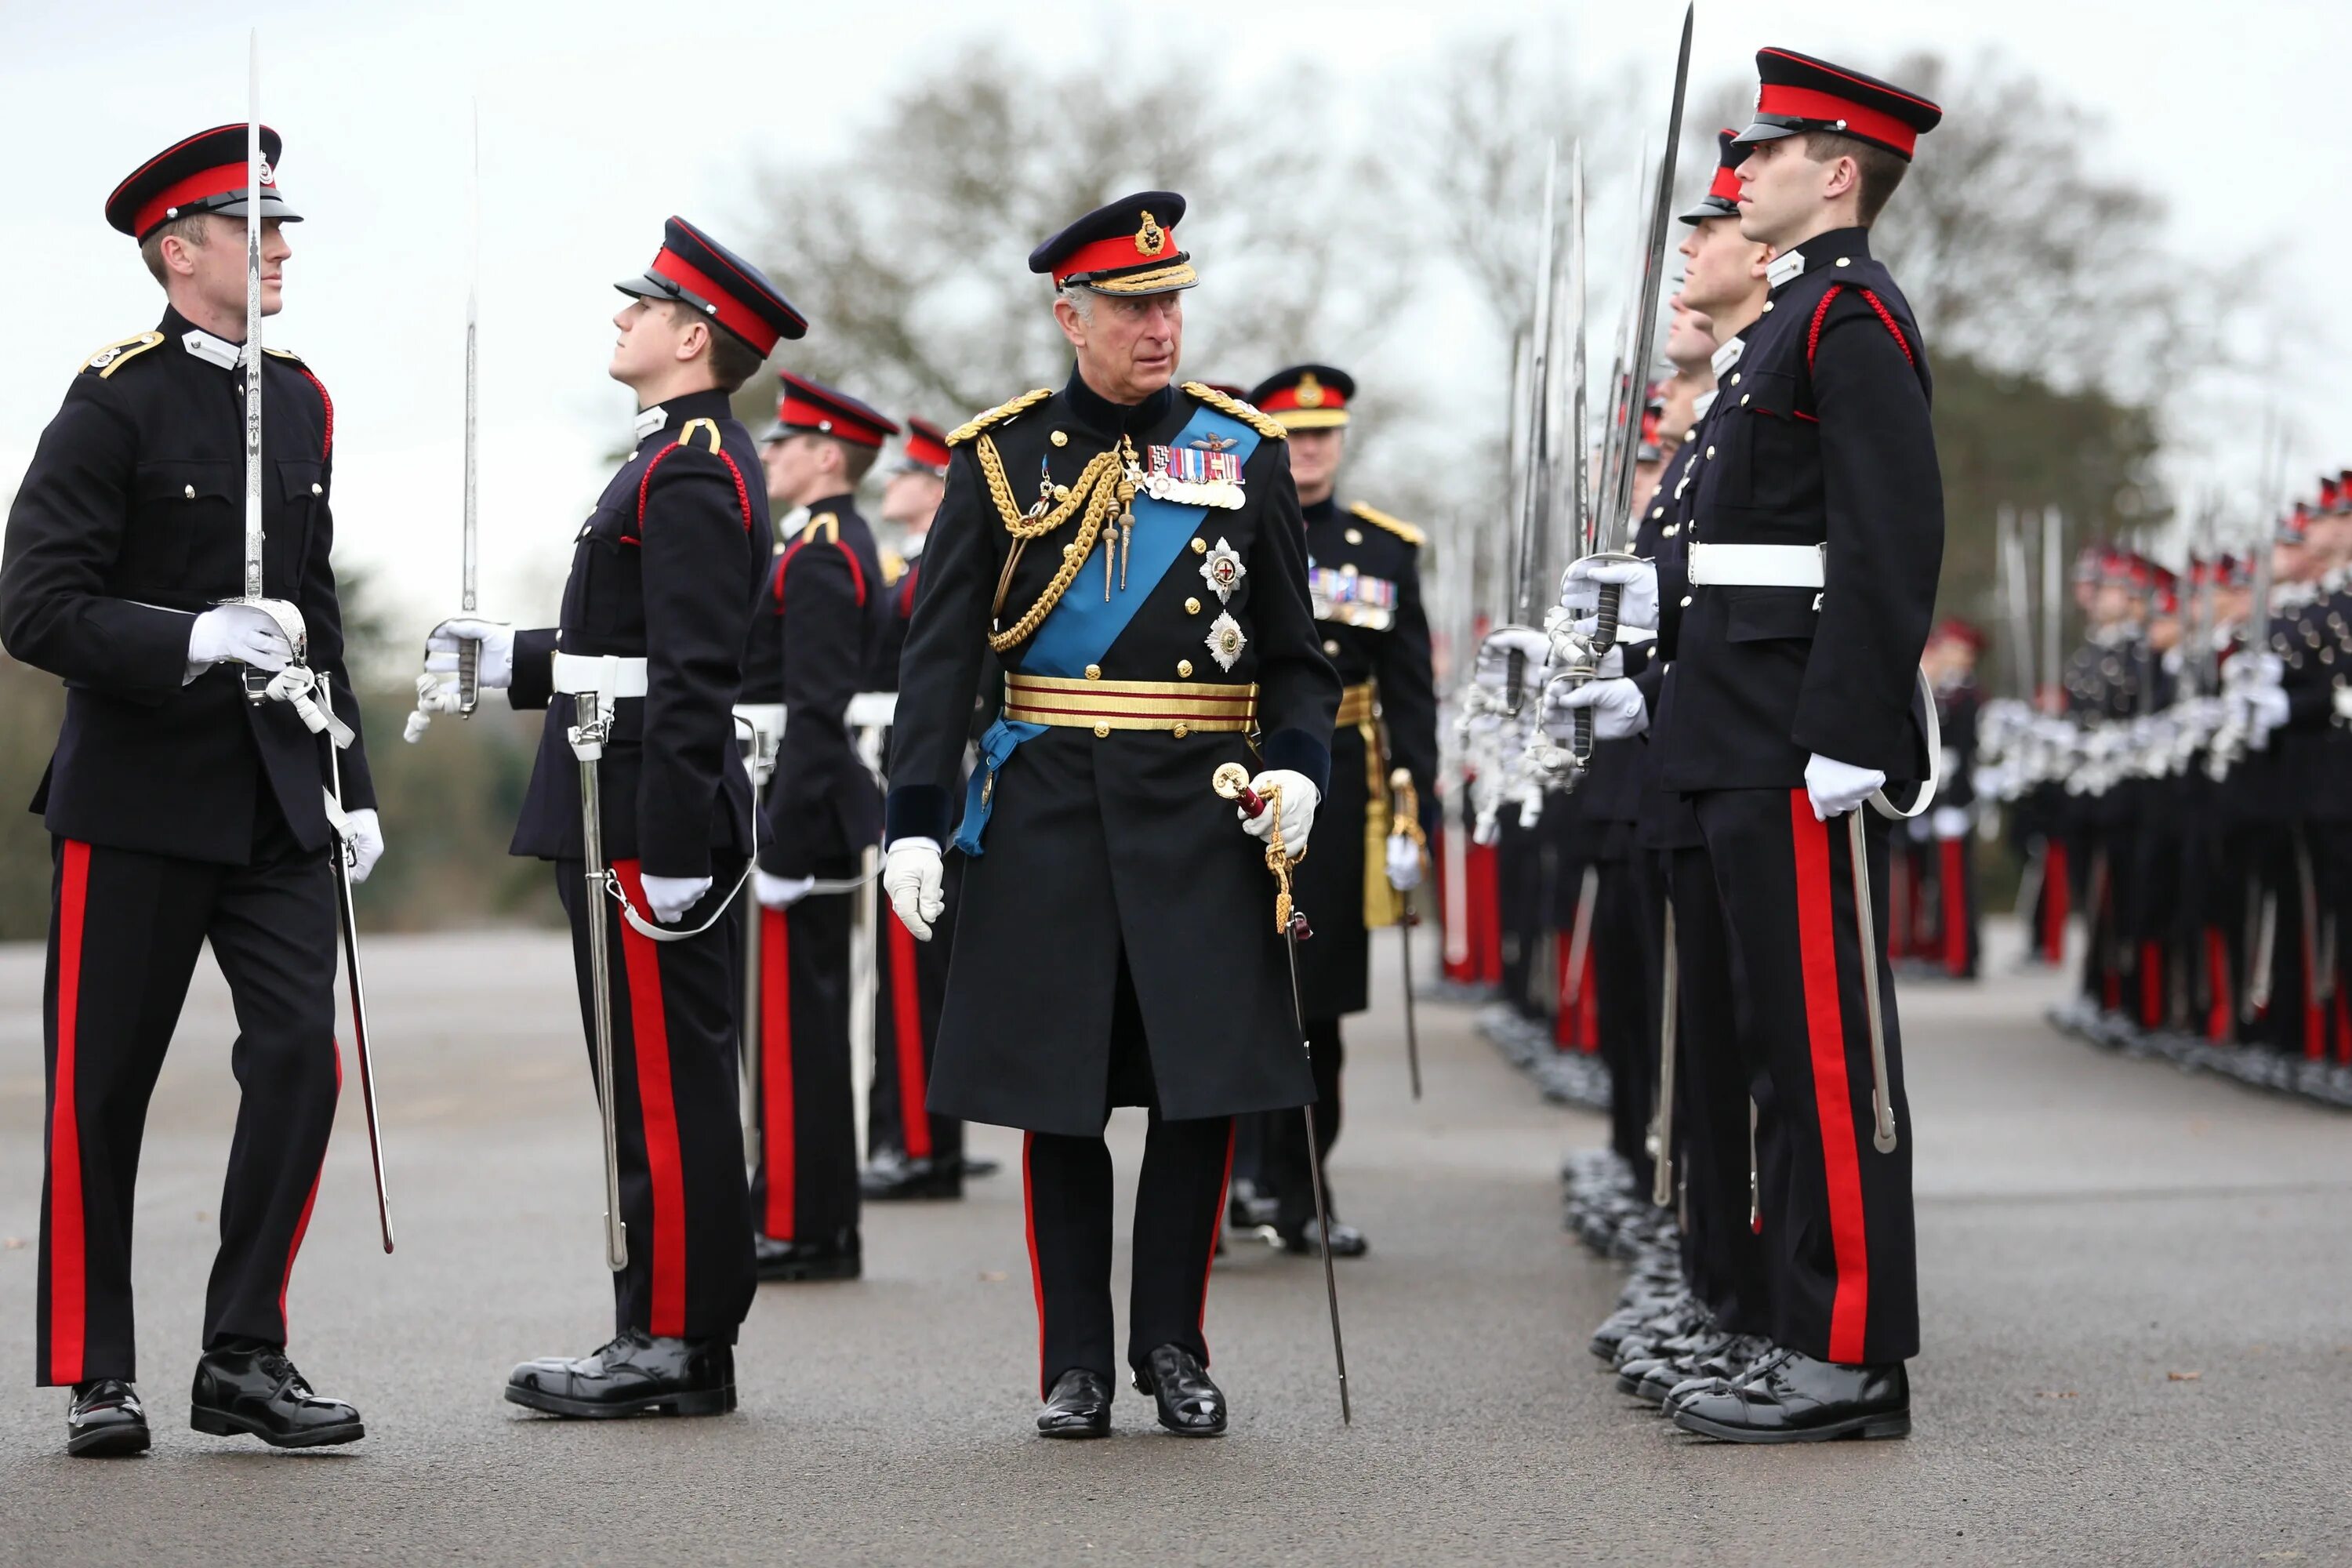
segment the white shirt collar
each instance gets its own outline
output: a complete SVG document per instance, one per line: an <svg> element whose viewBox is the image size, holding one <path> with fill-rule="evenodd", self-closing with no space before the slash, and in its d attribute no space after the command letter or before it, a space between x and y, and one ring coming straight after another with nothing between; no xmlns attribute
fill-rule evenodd
<svg viewBox="0 0 2352 1568"><path fill-rule="evenodd" d="M1744 339L1737 337L1718 347L1711 357L1711 367L1718 380L1739 363L1744 353Z"/></svg>
<svg viewBox="0 0 2352 1568"><path fill-rule="evenodd" d="M635 416L633 428L635 440L641 442L665 427L668 416L666 406L656 405L639 412Z"/></svg>
<svg viewBox="0 0 2352 1568"><path fill-rule="evenodd" d="M1694 401L1694 421L1705 417L1717 399L1720 392L1714 390L1696 395Z"/></svg>
<svg viewBox="0 0 2352 1568"><path fill-rule="evenodd" d="M1777 257L1767 265L1766 274L1769 287L1777 289L1802 274L1806 268L1806 258L1801 250L1791 249Z"/></svg>
<svg viewBox="0 0 2352 1568"><path fill-rule="evenodd" d="M184 350L194 356L225 369L232 369L243 363L246 354L245 346L230 342L201 329L193 328L181 336Z"/></svg>

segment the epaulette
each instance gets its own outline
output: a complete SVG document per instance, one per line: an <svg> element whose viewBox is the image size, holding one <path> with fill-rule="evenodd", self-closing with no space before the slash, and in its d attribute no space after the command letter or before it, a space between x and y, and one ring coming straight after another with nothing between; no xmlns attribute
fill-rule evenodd
<svg viewBox="0 0 2352 1568"><path fill-rule="evenodd" d="M817 542L820 538L828 542L839 542L839 526L836 514L827 511L813 516L799 535L799 542Z"/></svg>
<svg viewBox="0 0 2352 1568"><path fill-rule="evenodd" d="M1418 527L1360 501L1349 504L1349 511L1358 518L1392 533L1415 548L1423 547L1427 542L1427 534Z"/></svg>
<svg viewBox="0 0 2352 1568"><path fill-rule="evenodd" d="M83 369L100 373L101 379L109 377L124 363L163 342L163 336L160 331L149 331L103 346L87 360Z"/></svg>
<svg viewBox="0 0 2352 1568"><path fill-rule="evenodd" d="M1265 438L1272 440L1286 439L1288 432L1283 426L1251 405L1199 382L1182 383L1182 390L1199 401L1250 426Z"/></svg>
<svg viewBox="0 0 2352 1568"><path fill-rule="evenodd" d="M303 363L300 356L291 351L269 346L265 344L263 352L271 356L286 360L299 365Z"/></svg>
<svg viewBox="0 0 2352 1568"><path fill-rule="evenodd" d="M1053 395L1053 388L1034 389L985 412L950 432L946 442L950 447L966 443L992 426L1009 420Z"/></svg>
<svg viewBox="0 0 2352 1568"><path fill-rule="evenodd" d="M894 551L884 549L879 552L879 562L886 586L894 586L907 574L908 563L905 558Z"/></svg>

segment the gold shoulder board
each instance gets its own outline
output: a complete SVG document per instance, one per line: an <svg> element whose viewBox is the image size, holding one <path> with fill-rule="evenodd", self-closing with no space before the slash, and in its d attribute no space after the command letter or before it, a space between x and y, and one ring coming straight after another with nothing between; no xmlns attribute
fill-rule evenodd
<svg viewBox="0 0 2352 1568"><path fill-rule="evenodd" d="M691 447L698 431L708 437L708 450L715 456L721 450L721 437L714 420L706 417L691 420L679 431L676 444L679 446Z"/></svg>
<svg viewBox="0 0 2352 1568"><path fill-rule="evenodd" d="M1262 437L1271 440L1286 440L1288 433L1284 426L1249 404L1220 392L1201 382L1182 383L1182 390L1199 401L1249 426Z"/></svg>
<svg viewBox="0 0 2352 1568"><path fill-rule="evenodd" d="M265 344L263 352L274 357L284 359L299 365L303 363L299 355L289 350L268 346Z"/></svg>
<svg viewBox="0 0 2352 1568"><path fill-rule="evenodd" d="M1395 535L1417 548L1426 544L1427 535L1420 528L1362 502L1354 502L1348 508L1351 514Z"/></svg>
<svg viewBox="0 0 2352 1568"><path fill-rule="evenodd" d="M803 542L838 542L839 528L836 514L827 511L812 517L800 534L800 541Z"/></svg>
<svg viewBox="0 0 2352 1568"><path fill-rule="evenodd" d="M161 331L149 331L103 346L85 362L84 369L100 373L101 379L110 376L122 363L163 342Z"/></svg>
<svg viewBox="0 0 2352 1568"><path fill-rule="evenodd" d="M905 558L894 551L884 549L879 552L879 560L885 586L895 586L907 574L908 563Z"/></svg>
<svg viewBox="0 0 2352 1568"><path fill-rule="evenodd" d="M1053 395L1053 388L1034 389L992 408L950 432L946 440L950 447L963 445L991 427L1007 421Z"/></svg>

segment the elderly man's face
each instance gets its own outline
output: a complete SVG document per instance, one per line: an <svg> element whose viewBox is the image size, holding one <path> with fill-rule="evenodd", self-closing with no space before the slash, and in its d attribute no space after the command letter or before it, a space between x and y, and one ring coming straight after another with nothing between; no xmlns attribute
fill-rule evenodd
<svg viewBox="0 0 2352 1568"><path fill-rule="evenodd" d="M1066 297L1055 301L1055 318L1076 351L1082 376L1092 390L1114 403L1139 404L1171 382L1180 363L1182 320L1181 293L1169 292L1144 296L1096 295L1084 312Z"/></svg>

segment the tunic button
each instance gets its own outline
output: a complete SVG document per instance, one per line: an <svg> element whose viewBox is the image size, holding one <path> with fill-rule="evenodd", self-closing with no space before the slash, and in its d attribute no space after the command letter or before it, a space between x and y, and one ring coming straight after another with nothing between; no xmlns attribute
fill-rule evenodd
<svg viewBox="0 0 2352 1568"><path fill-rule="evenodd" d="M1049 440L1054 447L1060 447L1066 446L1068 438L1065 431L1055 430L1050 434Z"/></svg>
<svg viewBox="0 0 2352 1568"><path fill-rule="evenodd" d="M1681 598L1680 602L1681 607L1689 607L1693 602L1691 595L1685 595Z"/></svg>
<svg viewBox="0 0 2352 1568"><path fill-rule="evenodd" d="M1350 544L1361 544L1363 537L1360 530L1350 528L1346 530L1343 536L1346 542Z"/></svg>
<svg viewBox="0 0 2352 1568"><path fill-rule="evenodd" d="M1739 384L1741 380L1741 374L1735 372L1731 377L1731 383L1736 385Z"/></svg>
<svg viewBox="0 0 2352 1568"><path fill-rule="evenodd" d="M1101 677L1101 671L1099 666L1096 664L1088 664L1084 670L1086 679L1092 680L1099 680Z"/></svg>
<svg viewBox="0 0 2352 1568"><path fill-rule="evenodd" d="M1746 405L1749 403L1751 395L1743 395L1740 401L1742 405Z"/></svg>
<svg viewBox="0 0 2352 1568"><path fill-rule="evenodd" d="M1189 732L1188 726L1182 722L1178 722L1173 726L1172 733L1175 738L1181 739L1186 737Z"/></svg>
<svg viewBox="0 0 2352 1568"><path fill-rule="evenodd" d="M1106 722L1098 721L1094 728L1094 731L1097 738L1107 738L1110 732L1110 726Z"/></svg>
<svg viewBox="0 0 2352 1568"><path fill-rule="evenodd" d="M1663 517L1664 509L1663 505L1654 508L1653 516L1654 518Z"/></svg>
<svg viewBox="0 0 2352 1568"><path fill-rule="evenodd" d="M322 494L322 486L315 481L310 488L311 493L314 497Z"/></svg>
<svg viewBox="0 0 2352 1568"><path fill-rule="evenodd" d="M1328 657L1335 657L1340 652L1340 646L1336 639L1326 639L1323 644L1323 649Z"/></svg>
<svg viewBox="0 0 2352 1568"><path fill-rule="evenodd" d="M1774 307L1774 303L1768 300L1764 304L1762 308L1764 311L1769 313Z"/></svg>
<svg viewBox="0 0 2352 1568"><path fill-rule="evenodd" d="M1711 445L1706 447L1706 458L1710 459L1714 458L1716 454L1716 447Z"/></svg>
<svg viewBox="0 0 2352 1568"><path fill-rule="evenodd" d="M1184 603L1185 610L1188 615L1196 615L1200 613L1202 607L1200 602L1197 598L1188 597Z"/></svg>
<svg viewBox="0 0 2352 1568"><path fill-rule="evenodd" d="M1188 659L1182 659L1178 662L1177 670L1180 678L1190 678L1193 671L1192 663Z"/></svg>
<svg viewBox="0 0 2352 1568"><path fill-rule="evenodd" d="M184 498L192 501L195 497L195 492L192 484L184 486Z"/></svg>
<svg viewBox="0 0 2352 1568"><path fill-rule="evenodd" d="M1204 541L1197 536L1191 540L1191 548L1195 554L1204 554L1208 548Z"/></svg>
<svg viewBox="0 0 2352 1568"><path fill-rule="evenodd" d="M1835 259L1835 264L1837 267L1843 268L1850 266L1850 258L1842 257Z"/></svg>
<svg viewBox="0 0 2352 1568"><path fill-rule="evenodd" d="M1070 492L1068 487L1065 485L1056 484L1053 490L1054 499L1057 501L1068 500Z"/></svg>

